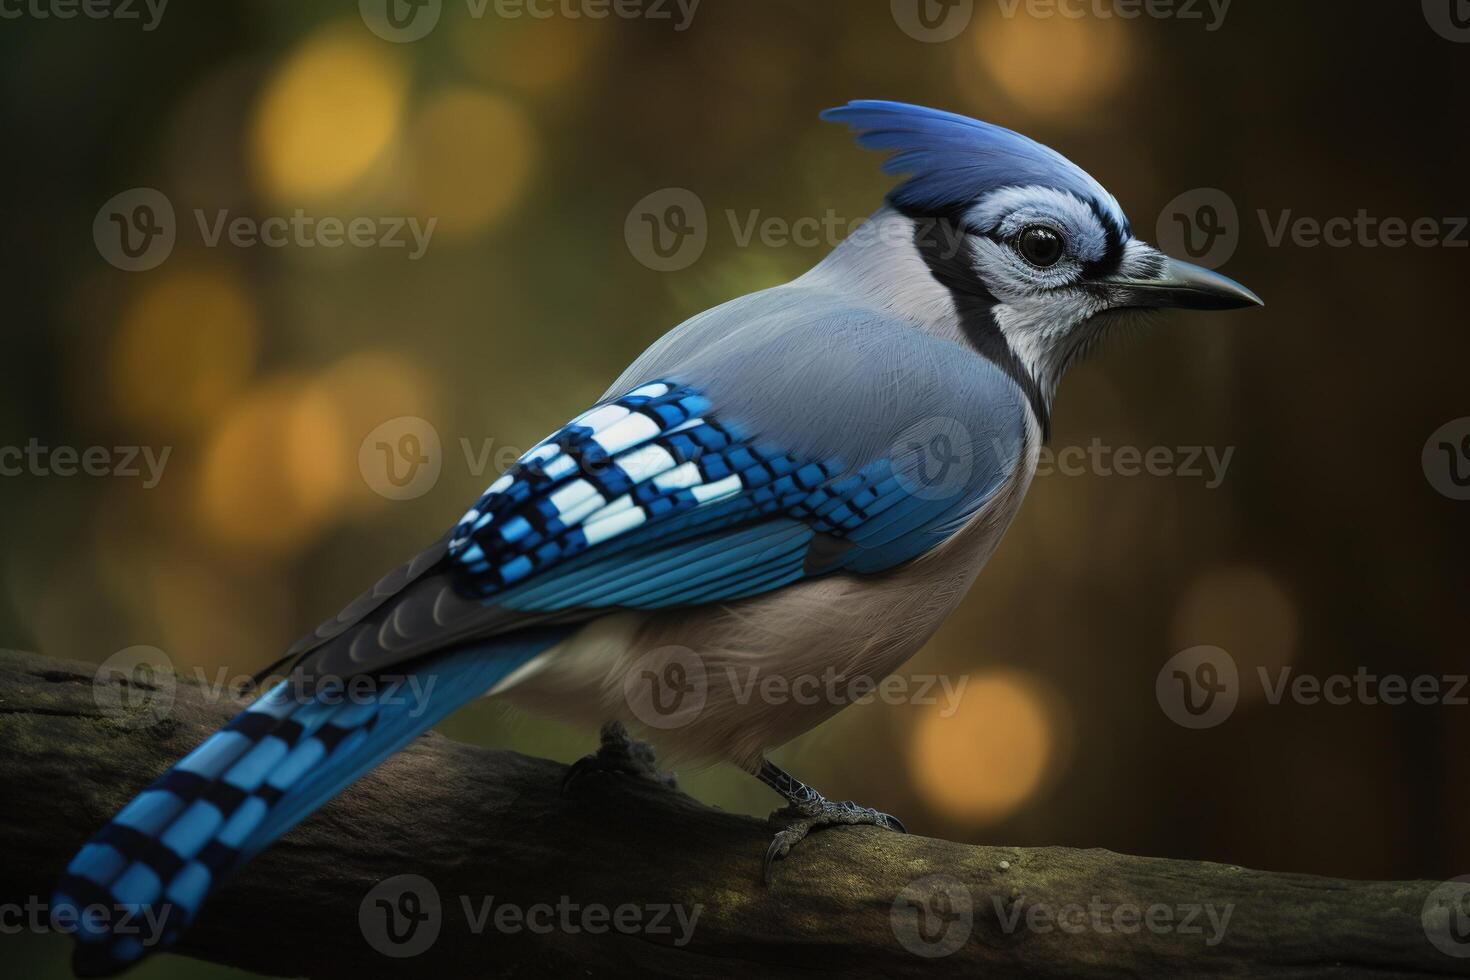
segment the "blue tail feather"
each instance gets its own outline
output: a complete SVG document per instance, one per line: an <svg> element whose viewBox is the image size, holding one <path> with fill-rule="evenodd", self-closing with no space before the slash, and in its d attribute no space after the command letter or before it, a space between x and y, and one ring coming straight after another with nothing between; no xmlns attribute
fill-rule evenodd
<svg viewBox="0 0 1470 980"><path fill-rule="evenodd" d="M211 891L235 870L369 770L456 709L486 691L571 632L569 628L524 630L481 647L437 655L413 666L405 678L379 679L366 691L325 684L303 697L288 680L280 683L172 767L120 811L72 860L59 882L52 903L57 926L76 929L78 972L94 976L119 972L149 953L172 944L194 919Z"/></svg>

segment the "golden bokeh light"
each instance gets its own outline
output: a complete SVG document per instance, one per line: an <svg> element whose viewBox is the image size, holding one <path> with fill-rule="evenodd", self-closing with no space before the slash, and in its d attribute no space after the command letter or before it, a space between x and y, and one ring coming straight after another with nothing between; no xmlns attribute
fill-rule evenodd
<svg viewBox="0 0 1470 980"><path fill-rule="evenodd" d="M244 551L271 554L289 553L304 547L331 515L350 478L335 461L346 457L346 438L335 415L318 398L306 397L306 387L295 379L279 378L259 387L235 405L209 438L199 475L198 514L205 530L215 542Z"/></svg>
<svg viewBox="0 0 1470 980"><path fill-rule="evenodd" d="M365 32L346 25L333 25L308 38L271 79L257 103L250 136L256 176L263 191L278 199L318 198L345 190L384 154L398 131L406 95L407 74L394 53Z"/></svg>
<svg viewBox="0 0 1470 980"><path fill-rule="evenodd" d="M1189 585L1174 612L1170 638L1175 651L1203 644L1225 649L1235 661L1241 675L1241 696L1247 699L1263 696L1264 686L1258 682L1257 669L1265 669L1271 675L1294 661L1302 628L1295 602L1277 578L1264 569L1247 566L1226 566L1207 571Z"/></svg>
<svg viewBox="0 0 1470 980"><path fill-rule="evenodd" d="M1136 56L1127 25L1116 18L1004 16L998 11L971 32L974 41L973 56L967 51L962 58L977 57L987 81L1018 107L1038 117L1077 118L1114 96L1128 78L1130 66ZM962 75L970 66L961 63Z"/></svg>
<svg viewBox="0 0 1470 980"><path fill-rule="evenodd" d="M524 194L536 151L536 138L528 119L515 103L504 97L462 86L440 93L427 105L414 123L411 145L418 212L438 220L436 231L446 237L464 237L477 233L505 214Z"/></svg>
<svg viewBox="0 0 1470 980"><path fill-rule="evenodd" d="M247 381L255 366L259 341L258 317L253 301L238 277L221 271L193 271L150 278L136 294L122 316L108 363L110 400L118 418L145 431L173 435L194 433L209 425Z"/></svg>
<svg viewBox="0 0 1470 980"><path fill-rule="evenodd" d="M451 42L457 58L474 77L489 84L514 87L528 92L542 93L560 89L576 79L602 34L597 24L566 17L543 19L504 20L497 24L497 30L489 30L480 22L465 19L451 35Z"/></svg>
<svg viewBox="0 0 1470 980"><path fill-rule="evenodd" d="M926 711L915 727L910 744L910 763L917 790L936 811L955 821L992 823L1013 813L1039 789L1057 750L1057 721L1037 681L1014 669L971 673L954 709L943 699Z"/></svg>
<svg viewBox="0 0 1470 980"><path fill-rule="evenodd" d="M302 462L323 469L320 479L331 488L338 505L355 514L369 513L386 505L388 499L375 492L359 470L359 450L362 440L384 421L404 416L433 418L437 416L432 377L420 366L399 354L390 351L372 350L349 355L330 366L313 380L301 396L311 418L330 419L331 430L341 437L335 455Z"/></svg>

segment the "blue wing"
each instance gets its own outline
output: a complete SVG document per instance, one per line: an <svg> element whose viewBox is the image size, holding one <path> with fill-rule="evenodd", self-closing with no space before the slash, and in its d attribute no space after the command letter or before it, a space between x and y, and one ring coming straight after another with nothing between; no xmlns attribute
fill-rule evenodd
<svg viewBox="0 0 1470 980"><path fill-rule="evenodd" d="M542 613L615 607L644 609L732 600L780 587L808 576L839 570L876 573L934 548L978 509L1013 472L1020 447L1019 430L1011 440L976 440L954 419L939 419L902 429L888 452L868 461L802 458L740 430L699 389L662 379L598 406L535 447L485 493L460 520L446 551L461 592L505 609Z"/></svg>

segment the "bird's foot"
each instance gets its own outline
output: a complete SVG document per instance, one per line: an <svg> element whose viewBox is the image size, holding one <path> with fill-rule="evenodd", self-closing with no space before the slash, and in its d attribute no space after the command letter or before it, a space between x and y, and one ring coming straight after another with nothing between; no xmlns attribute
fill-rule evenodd
<svg viewBox="0 0 1470 980"><path fill-rule="evenodd" d="M648 779L668 788L678 789L674 772L662 772L657 768L655 753L651 745L631 737L621 722L608 722L600 730L600 746L597 752L584 756L569 767L562 783L562 792L566 793L576 782L591 774L616 774Z"/></svg>
<svg viewBox="0 0 1470 980"><path fill-rule="evenodd" d="M786 807L771 814L769 820L774 825L780 827L768 848L763 863L763 880L769 884L773 862L783 859L797 843L804 839L812 830L831 826L864 824L877 826L907 834L905 826L898 818L874 809L861 806L851 801L833 802L815 793L813 798L792 802Z"/></svg>

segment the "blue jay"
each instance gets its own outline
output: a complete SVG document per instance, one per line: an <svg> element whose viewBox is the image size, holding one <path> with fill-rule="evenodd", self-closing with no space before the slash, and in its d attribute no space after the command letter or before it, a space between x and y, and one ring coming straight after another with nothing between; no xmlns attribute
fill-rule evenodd
<svg viewBox="0 0 1470 980"><path fill-rule="evenodd" d="M842 698L751 698L741 678L885 678L915 653L953 609L1000 541L1032 480L1060 375L1127 311L1145 308L1231 309L1261 303L1253 293L1224 276L1168 258L1133 236L1119 204L1096 180L1054 151L1012 131L945 111L885 101L856 101L823 114L854 129L861 146L892 152L884 171L904 176L867 223L800 279L699 313L658 340L621 374L599 403L534 447L486 491L441 540L382 580L286 653L283 680L135 797L68 865L53 903L79 920L78 969L114 973L177 937L224 878L363 774L465 702L486 694L593 723L647 721L627 680L644 675L689 691L691 671L701 671L698 709L656 734L677 755L733 761L785 796L765 868L816 827L860 822L903 830L895 818L850 802L834 803L769 762L764 754L840 710ZM165 923L156 943L74 914L92 904Z"/></svg>

